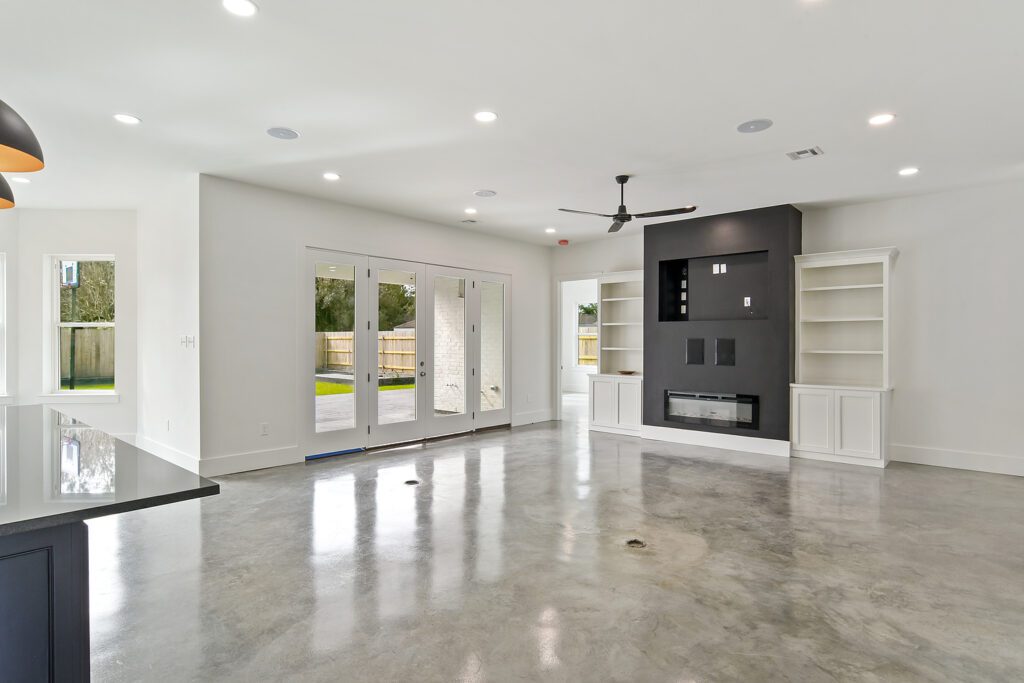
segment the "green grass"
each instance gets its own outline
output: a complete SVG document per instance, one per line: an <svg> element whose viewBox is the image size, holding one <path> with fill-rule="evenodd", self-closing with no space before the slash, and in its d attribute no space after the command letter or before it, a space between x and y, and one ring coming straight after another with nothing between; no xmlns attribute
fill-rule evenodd
<svg viewBox="0 0 1024 683"><path fill-rule="evenodd" d="M74 391L113 391L116 386L112 383L104 383L90 384L79 381L77 382ZM66 382L62 382L61 390L69 390L69 384Z"/></svg>
<svg viewBox="0 0 1024 683"><path fill-rule="evenodd" d="M316 381L316 396L321 396L353 393L353 385L345 384L323 381ZM378 387L378 391L385 391L409 389L414 388L415 384L401 384L397 385L384 385Z"/></svg>

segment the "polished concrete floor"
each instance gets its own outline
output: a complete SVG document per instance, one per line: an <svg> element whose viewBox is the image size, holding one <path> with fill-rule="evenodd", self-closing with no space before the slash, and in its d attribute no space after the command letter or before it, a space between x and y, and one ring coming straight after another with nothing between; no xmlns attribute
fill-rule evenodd
<svg viewBox="0 0 1024 683"><path fill-rule="evenodd" d="M587 432L584 423L567 421L436 442L431 445L223 477L220 496L90 522L93 674L96 681L509 681L981 681L1024 681L1024 479L898 464L885 472L660 443ZM633 537L647 542L643 549L625 547Z"/></svg>

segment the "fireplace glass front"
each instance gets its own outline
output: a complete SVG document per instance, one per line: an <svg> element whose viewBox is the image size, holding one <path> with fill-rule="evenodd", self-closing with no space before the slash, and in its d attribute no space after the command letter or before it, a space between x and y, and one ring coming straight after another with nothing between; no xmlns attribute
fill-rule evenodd
<svg viewBox="0 0 1024 683"><path fill-rule="evenodd" d="M759 415L759 402L756 395L702 393L674 391L665 391L665 419L682 423L734 428L758 429Z"/></svg>

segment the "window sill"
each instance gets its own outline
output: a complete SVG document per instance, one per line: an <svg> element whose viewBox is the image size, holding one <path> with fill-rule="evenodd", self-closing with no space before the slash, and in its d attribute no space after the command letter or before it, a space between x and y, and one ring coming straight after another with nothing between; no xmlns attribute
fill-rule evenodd
<svg viewBox="0 0 1024 683"><path fill-rule="evenodd" d="M114 391L96 391L81 390L72 392L71 391L55 393L45 394L40 395L40 399L44 403L118 403L120 399L120 395Z"/></svg>

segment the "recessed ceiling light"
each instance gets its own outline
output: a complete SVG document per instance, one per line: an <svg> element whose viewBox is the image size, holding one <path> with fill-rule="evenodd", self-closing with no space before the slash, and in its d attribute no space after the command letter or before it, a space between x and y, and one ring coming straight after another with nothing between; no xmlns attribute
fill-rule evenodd
<svg viewBox="0 0 1024 683"><path fill-rule="evenodd" d="M492 190L482 189L474 192L473 194L478 197L484 198L488 198L496 196L497 192Z"/></svg>
<svg viewBox="0 0 1024 683"><path fill-rule="evenodd" d="M899 170L899 176L911 176L916 175L920 170L916 167L907 167Z"/></svg>
<svg viewBox="0 0 1024 683"><path fill-rule="evenodd" d="M465 213L469 215L473 215L477 213L477 209L471 207L465 209L464 212Z"/></svg>
<svg viewBox="0 0 1024 683"><path fill-rule="evenodd" d="M556 232L556 229L553 227L549 227L545 229L545 232L550 234Z"/></svg>
<svg viewBox="0 0 1024 683"><path fill-rule="evenodd" d="M340 175L335 172L323 172L323 178L328 181L336 181L340 180Z"/></svg>
<svg viewBox="0 0 1024 683"><path fill-rule="evenodd" d="M475 120L482 123L487 123L494 122L498 118L496 112L486 111L479 111L474 116Z"/></svg>
<svg viewBox="0 0 1024 683"><path fill-rule="evenodd" d="M738 132L745 133L754 133L761 132L768 129L773 125L773 121L769 119L754 119L740 124L737 128Z"/></svg>
<svg viewBox="0 0 1024 683"><path fill-rule="evenodd" d="M22 184L30 184L31 180L27 178L19 177L12 177L9 181Z"/></svg>
<svg viewBox="0 0 1024 683"><path fill-rule="evenodd" d="M141 119L135 115L124 113L117 113L112 117L119 122L128 125L137 125L141 123Z"/></svg>
<svg viewBox="0 0 1024 683"><path fill-rule="evenodd" d="M244 17L251 17L255 15L259 9L255 2L251 0L222 0L223 7L229 12L237 16Z"/></svg>
<svg viewBox="0 0 1024 683"><path fill-rule="evenodd" d="M868 120L869 124L873 126L881 126L889 124L896 118L894 114L888 113L882 113L870 117Z"/></svg>
<svg viewBox="0 0 1024 683"><path fill-rule="evenodd" d="M266 131L268 135L275 138L285 140L292 140L296 139L300 136L299 132L292 129L284 127L272 127Z"/></svg>

